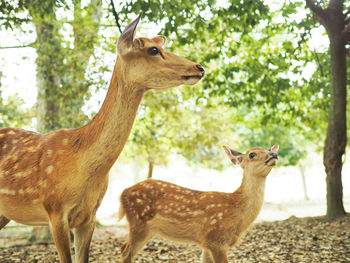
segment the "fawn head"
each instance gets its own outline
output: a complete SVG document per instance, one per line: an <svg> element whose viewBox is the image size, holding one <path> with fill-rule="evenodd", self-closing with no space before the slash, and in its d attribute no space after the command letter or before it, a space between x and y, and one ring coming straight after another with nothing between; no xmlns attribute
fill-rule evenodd
<svg viewBox="0 0 350 263"><path fill-rule="evenodd" d="M124 69L125 69L123 73L127 79L135 83L140 83L146 89L162 89L169 88L181 85L194 85L203 77L205 72L202 66L200 65L166 51L162 48L165 42L165 37L158 36L151 39L147 38L134 38L136 30L136 28L141 16L141 13L134 21L129 24L120 37L117 44L118 58Z"/></svg>
<svg viewBox="0 0 350 263"><path fill-rule="evenodd" d="M246 173L252 174L257 176L266 177L271 170L273 166L277 165L278 156L277 154L279 147L277 143L268 150L266 150L260 147L255 147L249 150L244 154L233 150L225 146L224 145L224 149L232 162L237 165L241 165L241 166Z"/></svg>

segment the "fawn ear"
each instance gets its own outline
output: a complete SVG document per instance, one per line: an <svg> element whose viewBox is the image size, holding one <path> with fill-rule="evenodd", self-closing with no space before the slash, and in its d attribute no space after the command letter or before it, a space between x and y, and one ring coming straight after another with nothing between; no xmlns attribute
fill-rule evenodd
<svg viewBox="0 0 350 263"><path fill-rule="evenodd" d="M159 45L162 46L165 44L166 41L166 38L163 36L158 36L151 39Z"/></svg>
<svg viewBox="0 0 350 263"><path fill-rule="evenodd" d="M133 45L134 38L137 26L140 20L142 13L140 13L138 17L128 25L120 36L117 44L117 48L118 54L122 55L127 53L132 49Z"/></svg>
<svg viewBox="0 0 350 263"><path fill-rule="evenodd" d="M271 153L272 152L276 152L277 154L279 147L279 146L280 145L276 144L270 148Z"/></svg>
<svg viewBox="0 0 350 263"><path fill-rule="evenodd" d="M233 150L225 146L223 146L224 149L231 161L233 163L237 165L241 164L242 160L243 160L242 155L241 153Z"/></svg>

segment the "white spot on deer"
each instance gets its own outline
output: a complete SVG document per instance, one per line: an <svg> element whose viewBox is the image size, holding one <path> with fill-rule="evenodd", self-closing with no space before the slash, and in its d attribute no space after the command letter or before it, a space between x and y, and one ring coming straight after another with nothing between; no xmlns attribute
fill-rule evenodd
<svg viewBox="0 0 350 263"><path fill-rule="evenodd" d="M48 187L47 186L47 180L45 180L41 182L41 186L44 188Z"/></svg>
<svg viewBox="0 0 350 263"><path fill-rule="evenodd" d="M207 196L204 194L203 194L198 198L201 200L206 198Z"/></svg>
<svg viewBox="0 0 350 263"><path fill-rule="evenodd" d="M142 204L143 202L143 200L137 198L136 201L137 203Z"/></svg>
<svg viewBox="0 0 350 263"><path fill-rule="evenodd" d="M24 190L23 189L19 189L18 193L21 195L25 194L24 193Z"/></svg>
<svg viewBox="0 0 350 263"><path fill-rule="evenodd" d="M162 209L162 205L158 205L157 208L158 209Z"/></svg>
<svg viewBox="0 0 350 263"><path fill-rule="evenodd" d="M52 155L53 151L51 150L47 150L47 155L50 156Z"/></svg>
<svg viewBox="0 0 350 263"><path fill-rule="evenodd" d="M51 165L47 166L45 170L47 174L51 174L53 171L53 167L54 166Z"/></svg>
<svg viewBox="0 0 350 263"><path fill-rule="evenodd" d="M219 215L217 215L219 219L222 219L223 217L223 213L221 212L219 213L217 214Z"/></svg>
<svg viewBox="0 0 350 263"><path fill-rule="evenodd" d="M37 148L36 150L36 147L32 146L30 147L28 147L27 150L29 152L36 152Z"/></svg>
<svg viewBox="0 0 350 263"><path fill-rule="evenodd" d="M0 138L6 137L5 136L5 134L0 134Z"/></svg>
<svg viewBox="0 0 350 263"><path fill-rule="evenodd" d="M14 135L15 133L15 132L11 130L7 133L10 135Z"/></svg>
<svg viewBox="0 0 350 263"><path fill-rule="evenodd" d="M63 139L62 143L63 145L67 145L68 143L68 138L64 138L66 139Z"/></svg>
<svg viewBox="0 0 350 263"><path fill-rule="evenodd" d="M11 195L15 195L16 193L16 191L14 190L4 189L0 189L0 194Z"/></svg>
<svg viewBox="0 0 350 263"><path fill-rule="evenodd" d="M200 210L195 210L195 212L194 210L192 214L195 216L203 214L204 212Z"/></svg>
<svg viewBox="0 0 350 263"><path fill-rule="evenodd" d="M145 187L148 189L153 189L153 186L151 184L147 184L146 182Z"/></svg>
<svg viewBox="0 0 350 263"><path fill-rule="evenodd" d="M33 188L28 188L24 189L24 193L27 194L33 194L38 192L38 188L31 187Z"/></svg>
<svg viewBox="0 0 350 263"><path fill-rule="evenodd" d="M213 204L209 204L211 205L207 205L206 208L207 210L215 207L217 205Z"/></svg>
<svg viewBox="0 0 350 263"><path fill-rule="evenodd" d="M6 150L8 146L8 144L4 144L2 148L4 150Z"/></svg>
<svg viewBox="0 0 350 263"><path fill-rule="evenodd" d="M217 220L215 219L213 219L210 223L210 225L212 225L216 224Z"/></svg>
<svg viewBox="0 0 350 263"><path fill-rule="evenodd" d="M14 173L14 176L17 177L23 177L24 175L24 173L22 172L21 172Z"/></svg>

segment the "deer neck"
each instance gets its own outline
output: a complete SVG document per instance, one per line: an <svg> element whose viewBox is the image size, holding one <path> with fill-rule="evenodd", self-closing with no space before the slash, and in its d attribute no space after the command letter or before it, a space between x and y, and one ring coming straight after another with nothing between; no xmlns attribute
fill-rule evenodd
<svg viewBox="0 0 350 263"><path fill-rule="evenodd" d="M128 138L140 103L144 93L145 89L132 82L127 80L123 71L123 67L117 58L109 88L104 102L100 110L90 123L81 129L81 133L84 141L84 162L88 165L90 170L99 169L107 173L120 154Z"/></svg>
<svg viewBox="0 0 350 263"><path fill-rule="evenodd" d="M238 190L234 194L238 194L243 199L244 207L243 211L241 211L244 216L247 223L249 224L256 219L263 205L265 188L266 177L258 176L251 175L244 172L242 183Z"/></svg>

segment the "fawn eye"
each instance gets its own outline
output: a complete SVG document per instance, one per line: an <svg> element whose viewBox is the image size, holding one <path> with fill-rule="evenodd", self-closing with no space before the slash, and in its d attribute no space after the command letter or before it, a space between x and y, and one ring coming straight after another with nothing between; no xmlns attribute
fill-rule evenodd
<svg viewBox="0 0 350 263"><path fill-rule="evenodd" d="M249 158L252 159L256 156L256 153L253 152L249 154Z"/></svg>
<svg viewBox="0 0 350 263"><path fill-rule="evenodd" d="M153 56L156 56L157 54L161 54L160 53L159 49L155 47L152 47L148 49L148 53Z"/></svg>

